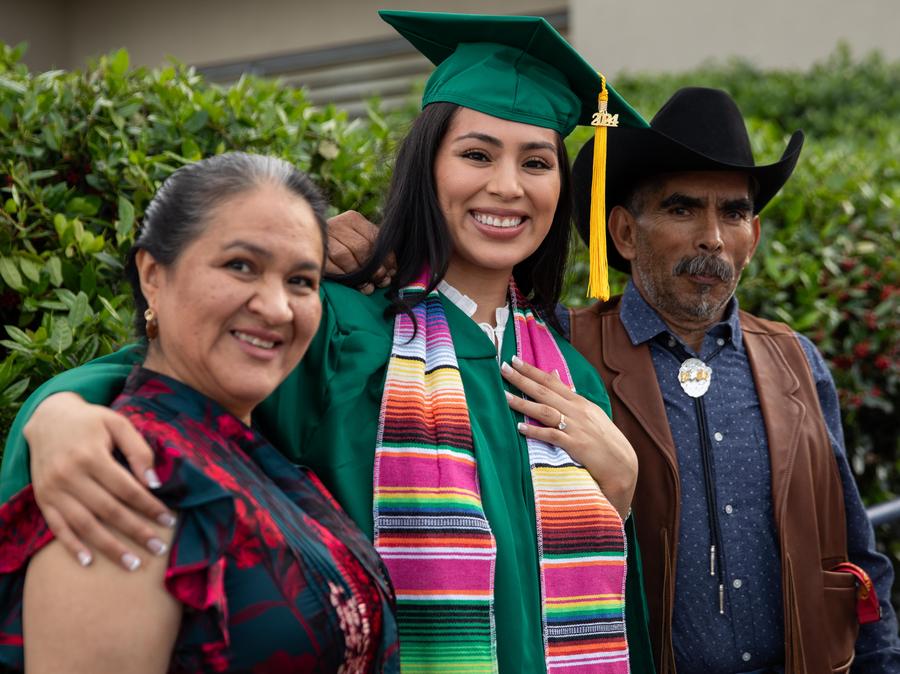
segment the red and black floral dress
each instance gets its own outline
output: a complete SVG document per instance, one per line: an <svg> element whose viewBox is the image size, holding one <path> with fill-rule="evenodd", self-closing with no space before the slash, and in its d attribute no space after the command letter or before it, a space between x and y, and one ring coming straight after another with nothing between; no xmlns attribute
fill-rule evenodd
<svg viewBox="0 0 900 674"><path fill-rule="evenodd" d="M217 404L182 383L137 367L113 407L129 418L156 451L156 470L164 485L154 493L179 515L165 579L166 588L185 608L173 654L170 672L399 672L397 636L392 594L386 573L373 547L313 474L290 463L261 436ZM31 556L53 539L28 487L0 508L0 668L23 669L22 594L26 567Z"/></svg>

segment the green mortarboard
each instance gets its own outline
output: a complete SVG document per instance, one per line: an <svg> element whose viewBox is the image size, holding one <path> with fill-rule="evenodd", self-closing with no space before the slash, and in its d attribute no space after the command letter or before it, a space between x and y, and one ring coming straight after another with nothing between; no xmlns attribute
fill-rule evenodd
<svg viewBox="0 0 900 674"><path fill-rule="evenodd" d="M529 16L503 16L382 10L378 14L437 67L427 82L422 102L422 108L433 102L450 102L501 118L553 129L566 136L579 124L589 125L598 109L597 99L602 87L601 76L544 18ZM609 113L619 115L619 123L646 128L646 122L609 86Z"/></svg>
<svg viewBox="0 0 900 674"><path fill-rule="evenodd" d="M642 118L568 42L542 17L482 15L382 10L380 16L437 66L426 84L421 107L437 102L449 102L503 119L556 130L565 137L578 125L592 125L596 127L594 181L592 195L592 211L596 216L591 236L591 270L590 295L607 297L605 238L605 144L607 127L621 124L643 128L649 126Z"/></svg>

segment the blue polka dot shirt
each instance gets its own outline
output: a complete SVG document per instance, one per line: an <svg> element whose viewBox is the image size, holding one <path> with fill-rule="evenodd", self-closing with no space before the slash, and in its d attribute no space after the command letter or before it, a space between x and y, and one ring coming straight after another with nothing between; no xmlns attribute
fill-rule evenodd
<svg viewBox="0 0 900 674"><path fill-rule="evenodd" d="M722 321L708 329L699 352L695 353L668 330L666 324L629 281L623 296L620 317L633 345L648 343L678 456L682 497L672 630L678 674L728 674L761 670L784 663L784 634L780 557L772 503L769 451L762 414L742 336L736 299L731 300ZM837 395L825 361L808 338L799 336L816 382L818 395L842 480L847 519L849 559L868 571L880 596L883 613L882 621L860 627L853 672L900 673L900 647L896 619L889 602L893 573L888 559L875 551L874 537L845 454ZM724 614L720 613L719 579L710 573L710 526L700 445L701 441L695 401L683 391L677 377L684 355L700 358L712 369L711 385L703 397L714 478L715 509L719 525L721 549L717 551L722 569L724 589Z"/></svg>

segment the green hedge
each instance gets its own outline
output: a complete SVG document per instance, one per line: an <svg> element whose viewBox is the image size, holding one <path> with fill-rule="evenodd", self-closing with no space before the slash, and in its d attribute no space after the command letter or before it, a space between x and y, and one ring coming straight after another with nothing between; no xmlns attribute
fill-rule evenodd
<svg viewBox="0 0 900 674"><path fill-rule="evenodd" d="M178 166L209 154L239 149L280 155L309 171L328 192L336 210L354 208L374 217L386 185L392 150L408 126L414 107L385 117L374 102L365 120L350 120L341 110L312 107L302 91L248 77L227 88L207 84L190 69L176 63L156 70L130 69L126 51L103 57L84 72L29 73L20 61L21 49L0 45L0 326L0 436L1 443L19 403L42 381L59 371L113 350L128 339L132 313L120 266L148 200L161 181ZM848 448L865 498L871 504L899 493L900 383L898 248L900 212L900 64L872 55L859 59L840 47L827 60L804 71L763 71L743 62L716 63L680 75L619 77L616 84L648 119L677 87L689 84L723 87L733 94L748 117L754 149L760 163L777 159L791 131L803 127L808 140L794 177L763 214L763 244L740 286L740 301L745 309L791 323L816 341L832 367L843 405ZM576 252L569 277L567 301L581 304L587 275L584 248ZM900 534L884 531L882 537L900 558ZM573 152L587 136L580 130L568 141Z"/></svg>
<svg viewBox="0 0 900 674"><path fill-rule="evenodd" d="M133 241L136 224L155 189L176 167L208 155L236 149L279 155L294 162L315 176L338 211L352 207L373 214L385 187L393 138L409 120L409 112L399 119L384 119L374 110L365 122L350 120L342 110L312 107L303 91L260 79L247 78L228 88L208 85L191 69L175 64L157 70L131 69L125 50L103 57L86 72L29 73L20 62L21 50L0 45L0 325L5 326L6 339L0 340L0 427L4 439L16 407L35 386L55 373L111 351L129 339L132 312L128 287L122 280L121 261Z"/></svg>

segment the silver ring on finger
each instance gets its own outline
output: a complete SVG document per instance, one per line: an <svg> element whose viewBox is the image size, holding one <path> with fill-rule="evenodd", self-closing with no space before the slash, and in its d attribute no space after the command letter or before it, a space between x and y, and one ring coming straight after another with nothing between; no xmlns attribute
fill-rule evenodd
<svg viewBox="0 0 900 674"><path fill-rule="evenodd" d="M567 425L566 421L566 417L564 413L560 412L560 420L558 424L557 425L557 429L561 431L563 431L566 429Z"/></svg>

